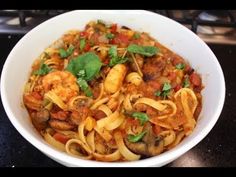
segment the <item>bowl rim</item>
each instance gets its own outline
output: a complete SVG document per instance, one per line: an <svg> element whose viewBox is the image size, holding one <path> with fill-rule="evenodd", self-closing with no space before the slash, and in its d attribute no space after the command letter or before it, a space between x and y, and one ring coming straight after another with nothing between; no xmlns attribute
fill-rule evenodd
<svg viewBox="0 0 236 177"><path fill-rule="evenodd" d="M201 39L194 33L179 23L171 19L156 13L144 10L84 10L73 10L54 17L38 25L21 38L13 48L7 58L5 62L2 70L1 79L1 96L2 102L8 118L20 134L31 144L39 150L47 155L55 160L60 163L67 166L74 166L101 167L135 167L133 166L140 167L151 166L159 164L161 166L166 164L181 156L192 148L205 138L206 136L214 126L219 118L224 105L226 89L225 84L224 74L220 65L216 57L212 51L205 42ZM26 41L28 40L33 32L40 30L44 26L45 26L58 19L62 16L68 15L81 12L80 11L88 13L93 12L102 13L123 14L121 13L138 14L156 16L172 23L182 29L185 33L189 33L194 39L193 40L197 41L200 45L204 46L209 53L209 57L212 58L216 68L219 72L221 78L219 78L220 84L219 84L221 92L219 93L220 95L219 103L214 113L210 122L197 134L195 138L190 140L189 142L185 144L175 148L157 156L152 157L136 161L126 162L104 162L80 159L59 151L41 142L40 140L29 133L21 126L10 107L10 101L6 97L7 90L6 89L6 78L9 65L10 61L14 59L12 56L16 49Z"/></svg>

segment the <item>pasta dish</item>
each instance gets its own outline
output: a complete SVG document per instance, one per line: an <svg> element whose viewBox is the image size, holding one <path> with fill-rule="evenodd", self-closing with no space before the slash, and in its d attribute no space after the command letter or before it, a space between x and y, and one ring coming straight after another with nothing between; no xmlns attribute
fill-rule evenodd
<svg viewBox="0 0 236 177"><path fill-rule="evenodd" d="M34 61L30 75L24 89L23 101L31 119L32 123L37 130L48 143L59 150L82 159L110 162L119 161L133 161L155 156L171 149L177 145L187 136L191 134L194 129L202 107L202 98L201 91L203 87L201 77L190 65L187 61L161 44L147 33L136 31L124 26L98 20L89 22L83 30L73 30L69 31L51 45Z"/></svg>

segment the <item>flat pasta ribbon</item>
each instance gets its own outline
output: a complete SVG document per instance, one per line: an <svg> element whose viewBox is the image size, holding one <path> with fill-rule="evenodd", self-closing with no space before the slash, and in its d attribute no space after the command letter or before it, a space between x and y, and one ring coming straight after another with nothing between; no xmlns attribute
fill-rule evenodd
<svg viewBox="0 0 236 177"><path fill-rule="evenodd" d="M145 104L154 108L157 110L162 111L168 106L164 105L158 101L148 98L144 97L143 98L139 98L135 103L134 106L141 103L144 104Z"/></svg>
<svg viewBox="0 0 236 177"><path fill-rule="evenodd" d="M123 157L124 155L124 158L130 161L132 161L139 160L141 156L136 154L135 154L128 149L125 144L123 140L123 138L120 132L118 131L114 133L114 137L117 144L119 150L122 155Z"/></svg>

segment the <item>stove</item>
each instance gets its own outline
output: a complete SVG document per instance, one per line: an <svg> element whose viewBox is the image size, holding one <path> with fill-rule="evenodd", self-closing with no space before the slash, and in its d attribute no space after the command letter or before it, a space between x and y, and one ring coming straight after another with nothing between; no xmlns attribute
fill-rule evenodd
<svg viewBox="0 0 236 177"><path fill-rule="evenodd" d="M156 10L153 12L159 13L168 17L182 24L193 31L195 33L202 39L207 43L224 44L236 44L236 10L224 10L220 11L210 10L205 11L203 10L174 10L156 11Z"/></svg>
<svg viewBox="0 0 236 177"><path fill-rule="evenodd" d="M149 10L162 15L163 15L172 19L182 24L194 32L207 43L226 44L236 44L236 10L224 10L220 11L212 10L159 10ZM46 20L52 17L69 11L70 10L0 10L0 34L12 34L23 35L36 26Z"/></svg>
<svg viewBox="0 0 236 177"><path fill-rule="evenodd" d="M174 161L166 165L166 167L229 167L236 166L236 136L235 132L236 126L236 114L235 110L236 104L236 69L232 66L236 66L236 24L235 20L236 16L236 10L211 11L195 10L149 10L168 17L184 25L195 33L206 42L215 54L223 70L226 82L227 93L224 107L220 117L216 124L209 134L196 146ZM28 166L39 167L61 167L61 165L52 160L43 154L28 142L18 133L9 120L0 101L0 167L24 167ZM0 72L7 56L18 40L30 30L42 22L52 17L68 11L68 10L0 10Z"/></svg>

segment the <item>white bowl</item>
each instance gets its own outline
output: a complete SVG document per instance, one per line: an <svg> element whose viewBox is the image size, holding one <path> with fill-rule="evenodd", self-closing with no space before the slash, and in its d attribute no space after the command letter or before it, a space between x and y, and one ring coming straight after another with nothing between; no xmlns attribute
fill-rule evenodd
<svg viewBox="0 0 236 177"><path fill-rule="evenodd" d="M55 17L37 26L23 37L14 47L8 57L3 67L1 79L1 95L4 108L9 118L12 123L22 136L38 149L45 154L56 161L66 166L88 166L103 167L107 166L114 167L128 167L133 166L137 167L154 166L162 166L174 160L189 150L202 140L209 132L213 127L218 119L223 107L225 96L225 83L222 70L215 56L208 46L196 35L185 27L172 20L157 14L148 11L138 10L76 10ZM202 92L203 98L203 107L198 121L196 127L191 135L186 138L178 145L174 148L157 156L133 162L122 162L109 163L78 159L58 151L46 143L33 126L30 121L26 109L22 107L22 99L23 87L28 78L32 63L40 54L48 46L61 36L65 32L71 29L83 29L86 23L97 19L101 19L105 21L112 22L127 26L133 29L147 32L161 43L175 52L191 63L189 64L201 74L205 88Z"/></svg>

